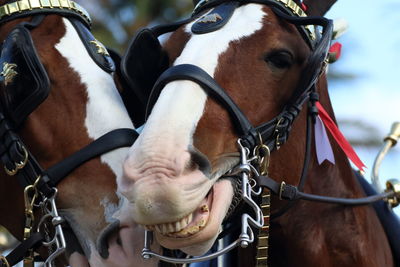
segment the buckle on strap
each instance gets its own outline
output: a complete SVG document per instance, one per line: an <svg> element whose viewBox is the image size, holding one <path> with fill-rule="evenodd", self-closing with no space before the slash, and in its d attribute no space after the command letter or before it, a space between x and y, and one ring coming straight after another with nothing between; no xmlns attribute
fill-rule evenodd
<svg viewBox="0 0 400 267"><path fill-rule="evenodd" d="M23 160L19 162L15 162L14 165L15 167L12 169L11 170L9 169L5 166L4 167L6 174L10 176L13 176L17 174L19 170L23 169L26 165L27 164L29 155L27 149L23 146L21 146L23 153Z"/></svg>
<svg viewBox="0 0 400 267"><path fill-rule="evenodd" d="M0 262L1 266L10 267L10 263L9 265L7 258L5 256L1 255L0 256Z"/></svg>

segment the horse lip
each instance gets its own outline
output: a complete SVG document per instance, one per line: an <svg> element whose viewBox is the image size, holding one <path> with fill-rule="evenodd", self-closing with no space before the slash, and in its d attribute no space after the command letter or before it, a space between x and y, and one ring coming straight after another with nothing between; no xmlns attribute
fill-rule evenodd
<svg viewBox="0 0 400 267"><path fill-rule="evenodd" d="M97 241L96 247L100 256L104 259L107 259L109 256L109 247L108 240L110 236L118 231L120 227L120 222L117 220L108 226L101 232Z"/></svg>

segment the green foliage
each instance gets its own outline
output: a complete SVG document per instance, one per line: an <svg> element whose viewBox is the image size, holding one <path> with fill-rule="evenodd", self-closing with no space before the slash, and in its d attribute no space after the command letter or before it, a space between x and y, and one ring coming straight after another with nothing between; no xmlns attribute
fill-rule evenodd
<svg viewBox="0 0 400 267"><path fill-rule="evenodd" d="M95 36L107 46L115 49L120 52L124 50L137 30L146 26L175 21L179 19L190 15L193 5L192 0L144 0L140 1L130 0L102 0L98 1L92 0L90 1L78 1L82 6L88 10L94 22L92 30Z"/></svg>

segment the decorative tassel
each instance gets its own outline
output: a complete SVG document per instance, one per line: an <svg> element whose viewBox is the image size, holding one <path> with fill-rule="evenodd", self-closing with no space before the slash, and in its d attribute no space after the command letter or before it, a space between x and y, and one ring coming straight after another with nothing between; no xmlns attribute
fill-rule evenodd
<svg viewBox="0 0 400 267"><path fill-rule="evenodd" d="M320 116L317 116L315 126L315 141L316 151L318 162L320 165L326 160L327 160L333 164L335 164L334 154L333 153L331 145L324 126Z"/></svg>
<svg viewBox="0 0 400 267"><path fill-rule="evenodd" d="M329 115L319 102L316 102L316 107L318 108L319 114L320 117L323 123L330 133L339 145L347 156L355 165L361 172L364 172L364 168L366 167L362 161L360 159L350 144L343 135L338 128Z"/></svg>

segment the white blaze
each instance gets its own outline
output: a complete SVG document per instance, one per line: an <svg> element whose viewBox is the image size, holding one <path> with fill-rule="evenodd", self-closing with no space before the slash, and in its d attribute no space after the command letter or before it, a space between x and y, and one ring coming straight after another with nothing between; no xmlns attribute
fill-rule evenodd
<svg viewBox="0 0 400 267"><path fill-rule="evenodd" d="M111 75L103 70L92 60L72 24L67 19L63 19L66 29L65 35L55 47L67 61L72 69L79 75L81 83L86 85L88 101L86 105L86 112L85 125L89 137L95 139L115 129L122 128L134 128L130 119ZM101 161L109 166L117 178L122 177L122 164L127 154L128 148L121 148L105 154L101 155ZM105 212L104 216L107 221L111 220L111 216L110 211L115 211L116 207L105 199L99 204L105 206ZM94 265L92 263L101 260L94 248L94 240L89 240L83 237L92 249L90 263L94 266L101 266L101 264ZM79 233L83 236L84 232L74 229L74 231Z"/></svg>
<svg viewBox="0 0 400 267"><path fill-rule="evenodd" d="M192 142L191 136L203 112L207 96L200 86L190 81L176 81L170 83L163 89L159 99L155 106L142 134L152 139L152 136L157 136L161 132L165 135L170 133L176 137L180 147L186 148ZM181 54L174 63L174 65L185 64L193 64L201 68L213 77L218 64L219 56L229 48L230 43L253 34L263 26L262 19L267 14L262 11L262 6L257 4L249 4L236 9L231 19L222 29L210 33L197 35L193 34ZM193 23L187 25L185 30L190 34Z"/></svg>
<svg viewBox="0 0 400 267"><path fill-rule="evenodd" d="M85 124L89 137L96 139L110 131L119 128L134 128L130 119L111 75L103 70L96 64L94 63L80 39L76 31L68 19L63 19L66 27L66 34L55 47L69 62L71 68L79 74L82 83L86 86L87 90L88 102L86 106L86 115ZM117 177L122 176L122 163L128 151L124 148L110 152L101 156L101 160L110 167Z"/></svg>

